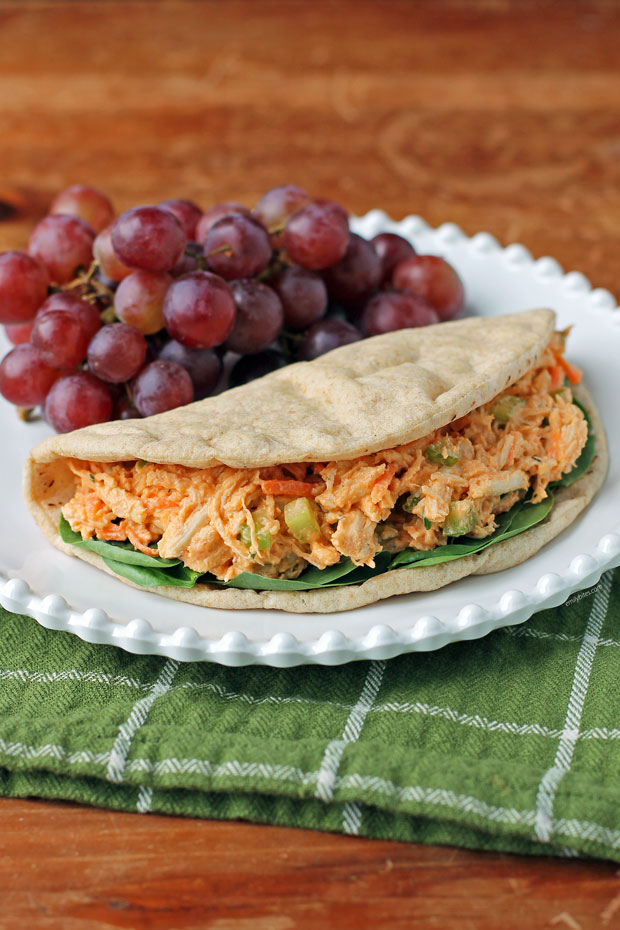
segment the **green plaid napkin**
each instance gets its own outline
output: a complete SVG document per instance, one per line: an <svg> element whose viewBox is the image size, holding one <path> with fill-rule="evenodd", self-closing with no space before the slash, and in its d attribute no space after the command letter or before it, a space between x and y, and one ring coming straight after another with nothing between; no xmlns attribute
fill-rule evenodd
<svg viewBox="0 0 620 930"><path fill-rule="evenodd" d="M240 669L132 655L115 648L87 644L68 634L45 631L29 618L0 613L0 794L65 799L125 810L256 821L394 839L528 853L595 856L620 860L620 570L605 574L597 586L572 597L562 608L542 612L524 625L498 631L481 640L451 645L439 651L334 668Z"/></svg>

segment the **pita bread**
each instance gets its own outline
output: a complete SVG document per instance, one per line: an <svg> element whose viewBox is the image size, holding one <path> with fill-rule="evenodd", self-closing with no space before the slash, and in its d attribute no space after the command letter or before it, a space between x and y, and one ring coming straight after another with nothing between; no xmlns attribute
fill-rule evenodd
<svg viewBox="0 0 620 930"><path fill-rule="evenodd" d="M52 436L32 451L24 467L24 496L44 535L59 549L115 576L96 553L63 543L57 531L61 507L73 494L74 479L63 459L69 457L98 461L140 460L203 467L221 462L236 467L263 466L285 462L350 459L419 438L488 401L521 376L539 360L553 332L555 316L551 310L535 310L503 317L475 318L389 334L339 348L310 363L298 363L226 393L151 418L101 424L71 433ZM596 454L590 470L571 487L559 489L549 518L526 532L468 557L434 566L398 568L358 585L294 592L245 590L198 584L193 589L164 586L144 590L197 605L227 609L280 609L292 612L334 612L356 608L396 594L433 590L466 576L499 571L524 561L573 522L604 482L608 461L604 430L593 402L584 387L574 391L590 414L596 438Z"/></svg>
<svg viewBox="0 0 620 930"><path fill-rule="evenodd" d="M66 456L97 461L140 460L202 468L221 463L234 467L258 467L290 462L339 460L353 458L415 440L488 401L531 368L542 354L553 332L555 316L551 310L536 310L502 317L472 318L425 327L402 330L347 345L311 361L290 365L251 383L175 410L143 419L110 422L51 437L33 450L33 460L43 464Z"/></svg>

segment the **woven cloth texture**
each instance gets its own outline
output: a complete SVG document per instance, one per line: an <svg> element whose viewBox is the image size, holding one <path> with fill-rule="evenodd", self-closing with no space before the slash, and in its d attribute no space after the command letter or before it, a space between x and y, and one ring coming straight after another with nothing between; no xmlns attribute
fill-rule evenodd
<svg viewBox="0 0 620 930"><path fill-rule="evenodd" d="M566 604L476 641L456 643L438 651L332 668L313 667L232 669L208 663L184 663L160 657L132 655L114 647L88 644L69 634L47 631L30 618L0 611L0 794L64 799L123 810L262 822L401 840L526 853L602 857L620 861L620 570L606 573L595 587L572 596Z"/></svg>

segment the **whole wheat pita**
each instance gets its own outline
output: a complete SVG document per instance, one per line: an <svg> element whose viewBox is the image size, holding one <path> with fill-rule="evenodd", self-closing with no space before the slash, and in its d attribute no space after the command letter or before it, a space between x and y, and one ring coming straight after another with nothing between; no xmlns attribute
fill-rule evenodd
<svg viewBox="0 0 620 930"><path fill-rule="evenodd" d="M292 365L224 394L146 419L106 423L48 439L33 450L24 468L24 493L30 509L46 536L60 549L114 575L96 553L63 543L58 531L60 508L74 494L74 478L66 462L67 457L104 462L141 460L201 468L220 463L241 469L289 462L346 460L418 439L487 402L526 373L540 359L553 332L555 314L545 309L486 319L472 318L430 327L395 332L337 349L313 362ZM162 586L149 589L170 598L211 607L238 609L259 607L299 612L328 612L351 609L396 594L435 589L465 576L501 570L525 560L570 524L602 485L607 469L607 454L603 427L590 397L582 387L576 393L589 412L596 439L596 454L589 471L570 487L560 489L549 517L538 526L474 555L435 566L404 567L384 573L358 585L310 591L251 591L199 583L193 588Z"/></svg>

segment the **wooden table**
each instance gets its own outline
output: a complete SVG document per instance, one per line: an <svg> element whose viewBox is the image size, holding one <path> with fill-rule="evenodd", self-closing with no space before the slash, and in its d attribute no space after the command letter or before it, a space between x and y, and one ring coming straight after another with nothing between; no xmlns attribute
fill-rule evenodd
<svg viewBox="0 0 620 930"><path fill-rule="evenodd" d="M253 203L270 186L292 180L361 212L379 205L397 217L416 211L435 224L451 219L471 233L484 228L503 242L523 241L535 255L552 254L567 268L579 268L597 284L620 293L620 4L599 2L439 2L374 2L367 0L170 3L0 2L0 248L20 246L56 190L76 181L100 184L120 207L182 195L206 205L223 198ZM0 928L210 928L214 930L292 930L303 927L348 928L554 928L574 930L620 926L620 880L613 864L521 858L364 840L276 828L121 814L39 802L6 800L0 803Z"/></svg>

